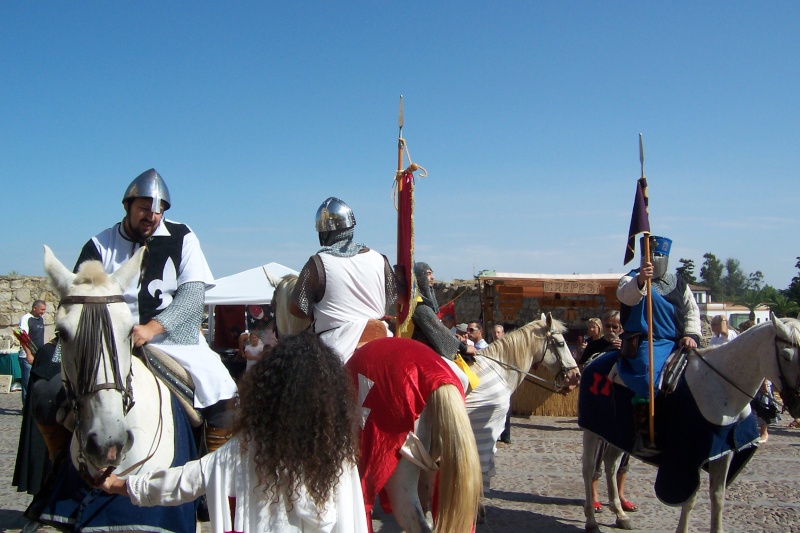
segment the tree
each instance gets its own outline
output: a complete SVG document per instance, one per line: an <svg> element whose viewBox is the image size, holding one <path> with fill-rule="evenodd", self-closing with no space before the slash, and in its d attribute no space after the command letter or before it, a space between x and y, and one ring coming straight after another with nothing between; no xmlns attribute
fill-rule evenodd
<svg viewBox="0 0 800 533"><path fill-rule="evenodd" d="M703 255L704 261L700 271L700 275L704 286L708 287L710 293L715 300L720 301L724 301L724 291L722 283L722 278L723 266L713 253L707 253Z"/></svg>
<svg viewBox="0 0 800 533"><path fill-rule="evenodd" d="M759 290L746 289L741 296L737 297L733 304L745 306L749 311L748 319L755 322L755 312L756 308L764 304L766 299L763 291Z"/></svg>
<svg viewBox="0 0 800 533"><path fill-rule="evenodd" d="M791 282L789 286L783 293L786 297L800 305L800 272L798 275L792 278ZM795 268L800 269L800 256L798 256L796 261Z"/></svg>
<svg viewBox="0 0 800 533"><path fill-rule="evenodd" d="M681 264L681 266L676 268L676 275L679 277L684 279L687 283L696 284L697 280L694 273L695 265L693 260L681 258L679 261Z"/></svg>
<svg viewBox="0 0 800 533"><path fill-rule="evenodd" d="M790 299L784 295L776 291L766 303L768 304L771 310L777 317L782 318L788 317L795 318L800 310L800 305L796 302Z"/></svg>
<svg viewBox="0 0 800 533"><path fill-rule="evenodd" d="M726 275L722 278L722 283L724 292L728 298L733 299L737 298L743 295L746 289L747 279L741 268L739 260L732 258L728 258L725 262Z"/></svg>
<svg viewBox="0 0 800 533"><path fill-rule="evenodd" d="M761 290L763 282L764 275L759 269L755 272L750 274L746 283L746 288L756 290Z"/></svg>

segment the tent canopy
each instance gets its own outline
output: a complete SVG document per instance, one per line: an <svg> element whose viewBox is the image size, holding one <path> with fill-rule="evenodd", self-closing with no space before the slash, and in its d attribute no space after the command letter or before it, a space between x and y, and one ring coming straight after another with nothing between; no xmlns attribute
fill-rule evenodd
<svg viewBox="0 0 800 533"><path fill-rule="evenodd" d="M215 286L205 293L205 306L224 305L270 304L275 287L271 284L269 276L277 283L284 276L290 274L298 274L298 272L280 264L272 262L267 264L232 275L215 280Z"/></svg>

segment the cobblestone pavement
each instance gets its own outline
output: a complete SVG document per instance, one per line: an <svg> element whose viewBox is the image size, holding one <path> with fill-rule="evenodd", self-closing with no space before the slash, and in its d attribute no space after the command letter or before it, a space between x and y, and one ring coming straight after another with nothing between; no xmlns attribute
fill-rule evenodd
<svg viewBox="0 0 800 533"><path fill-rule="evenodd" d="M583 530L583 486L580 463L581 433L574 418L532 417L512 417L512 445L500 445L496 459L498 472L492 483L493 490L484 500L487 510L485 522L477 527L477 533L519 532L542 533L574 533ZM725 530L730 533L749 532L800 532L800 430L787 429L787 419L771 428L769 441L763 446L729 489L724 518ZM19 393L0 395L0 531L18 531L25 523L22 513L31 499L11 486L21 414ZM629 514L636 530L658 533L675 531L680 510L665 506L658 502L652 491L656 470L633 459L626 488L629 498L639 504L639 511ZM709 509L707 476L703 479L691 526L693 532L708 531ZM376 532L395 533L401 531L393 519L377 510L373 521ZM607 509L597 517L603 531L613 531L614 515ZM207 524L201 531L210 531ZM52 531L47 527L39 531Z"/></svg>

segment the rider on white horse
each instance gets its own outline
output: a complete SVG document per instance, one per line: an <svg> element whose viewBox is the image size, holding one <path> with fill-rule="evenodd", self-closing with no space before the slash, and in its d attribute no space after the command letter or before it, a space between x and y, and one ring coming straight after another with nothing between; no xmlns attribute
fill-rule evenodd
<svg viewBox="0 0 800 533"><path fill-rule="evenodd" d="M664 237L650 236L653 257L652 262L642 256L641 267L632 271L620 280L616 294L621 304L621 321L624 328L622 354L618 368L620 378L636 395L633 402L646 403L649 397L649 372L647 331L646 280L651 278L653 314L653 348L654 382L658 383L662 368L670 354L679 346L688 349L696 349L701 333L700 312L693 295L686 282L675 274L667 272L669 253L672 241Z"/></svg>
<svg viewBox="0 0 800 533"><path fill-rule="evenodd" d="M140 276L125 291L124 296L136 323L131 334L136 346L153 345L170 355L186 369L194 381L194 406L203 409L207 424L207 440L212 450L225 442L229 436L232 419L226 403L237 394L236 385L217 353L210 349L201 334L205 290L214 286L213 278L196 236L188 226L162 218L171 205L169 191L165 182L155 169L149 169L133 180L126 190L122 201L126 214L123 220L90 239L83 248L75 267L88 260L100 260L106 273L113 273L141 247L147 248Z"/></svg>
<svg viewBox="0 0 800 533"><path fill-rule="evenodd" d="M430 347L441 356L454 370L463 383L465 392L471 378L473 388L477 387L478 381L476 376L468 367L466 361L473 361L477 352L474 346L469 346L457 338L443 323L438 317L439 307L433 287L434 277L432 269L428 263L422 262L416 262L414 266L414 272L417 282L417 287L419 294L417 303L412 316L414 327L412 338Z"/></svg>
<svg viewBox="0 0 800 533"><path fill-rule="evenodd" d="M386 257L378 252L353 240L356 221L351 208L339 198L331 197L324 201L317 211L315 225L322 248L307 261L300 273L298 281L292 294L291 313L299 318L313 318L314 330L327 345L336 351L346 363L356 348L373 339L391 336L386 324L381 320L395 304L398 292L396 277Z"/></svg>

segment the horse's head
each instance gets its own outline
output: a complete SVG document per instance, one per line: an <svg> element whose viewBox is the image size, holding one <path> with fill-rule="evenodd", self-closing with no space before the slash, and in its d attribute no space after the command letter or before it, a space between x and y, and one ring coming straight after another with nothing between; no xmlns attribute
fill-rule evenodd
<svg viewBox="0 0 800 533"><path fill-rule="evenodd" d="M566 329L560 321L553 319L551 314L547 313L540 322L545 330L545 340L546 344L542 362L556 377L556 383L562 393L571 391L578 385L580 378L580 372L577 364L564 338L563 334Z"/></svg>
<svg viewBox="0 0 800 533"><path fill-rule="evenodd" d="M777 357L778 380L773 383L780 388L780 394L785 406L793 418L800 418L800 321L793 319L780 319L771 314L771 319L776 331L775 342Z"/></svg>
<svg viewBox="0 0 800 533"><path fill-rule="evenodd" d="M275 312L276 332L278 336L293 335L301 332L307 329L312 324L310 320L297 317L290 312L291 295L298 280L298 275L289 274L285 276L277 283L272 300L272 306Z"/></svg>
<svg viewBox="0 0 800 533"><path fill-rule="evenodd" d="M119 465L125 453L133 444L132 432L126 426L125 417L133 402L131 386L131 353L130 332L134 324L129 309L122 296L125 289L139 273L144 248L112 275L107 275L99 261L88 261L82 264L77 274L70 272L45 245L44 263L46 271L61 298L55 321L61 345L63 377L75 419L75 441L78 447L78 453L97 469Z"/></svg>

